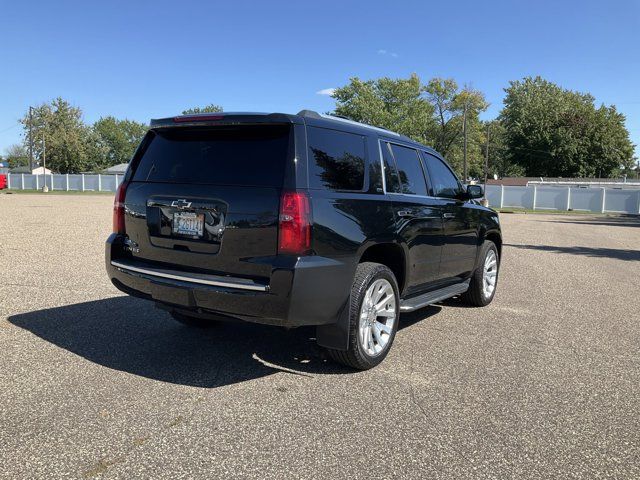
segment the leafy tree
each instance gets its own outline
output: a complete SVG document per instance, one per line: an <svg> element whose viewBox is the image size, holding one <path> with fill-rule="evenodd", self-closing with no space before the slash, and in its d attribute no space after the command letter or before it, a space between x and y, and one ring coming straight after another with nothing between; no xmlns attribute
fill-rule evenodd
<svg viewBox="0 0 640 480"><path fill-rule="evenodd" d="M454 79L432 78L424 88L428 100L433 104L438 126L432 137L432 146L444 156L448 157L452 149L460 142L463 131L463 123L466 112L468 138L471 131L477 135L479 124L478 114L489 107L482 93L467 87L460 91ZM474 137L468 144L478 143Z"/></svg>
<svg viewBox="0 0 640 480"><path fill-rule="evenodd" d="M92 169L95 164L95 159L89 156L88 142L90 130L83 123L81 109L71 106L65 99L57 98L50 103L46 103L34 108L31 119L27 112L21 121L27 130L31 123L34 152L34 156L42 166L46 146L46 164L51 170L62 173L76 173ZM25 133L25 143L28 137Z"/></svg>
<svg viewBox="0 0 640 480"><path fill-rule="evenodd" d="M374 80L363 81L356 77L351 78L348 85L336 89L332 96L336 101L335 115L343 116L353 120L392 130L420 141L426 141L429 137L429 133L435 130L434 113L434 108L422 94L423 87L418 76L414 74L407 79L393 79L385 77Z"/></svg>
<svg viewBox="0 0 640 480"><path fill-rule="evenodd" d="M592 95L567 90L539 77L527 77L522 80L510 82L500 118L505 128L505 142L511 162L522 166L527 176L591 177L610 176L621 168L631 168L633 161L633 145L624 124L626 118L613 107L601 106L596 109Z"/></svg>
<svg viewBox="0 0 640 480"><path fill-rule="evenodd" d="M83 142L86 155L88 160L86 169L95 171L104 169L115 164L124 162L111 163L114 161L112 151L109 142L105 140L98 130L92 127L87 127L84 132Z"/></svg>
<svg viewBox="0 0 640 480"><path fill-rule="evenodd" d="M92 154L99 156L94 158L101 158L96 163L106 167L129 162L140 142L148 129L147 125L130 120L119 120L111 116L101 118L94 124L92 129L95 136L92 148L99 150Z"/></svg>
<svg viewBox="0 0 640 480"><path fill-rule="evenodd" d="M211 113L221 112L224 110L221 106L213 104L208 105L203 107L196 107L192 108L182 111L182 114L186 115L188 114Z"/></svg>
<svg viewBox="0 0 640 480"><path fill-rule="evenodd" d="M335 114L365 123L389 129L405 135L415 140L432 146L444 156L458 172L462 172L463 158L462 129L465 107L467 120L469 174L479 176L483 171L483 160L481 146L484 140L479 114L487 108L487 104L482 93L470 88L459 89L457 83L451 79L434 78L424 86L417 75L413 74L407 79L392 79L385 77L375 80L363 81L357 78L352 78L349 84L336 90L333 95L336 101Z"/></svg>
<svg viewBox="0 0 640 480"><path fill-rule="evenodd" d="M15 144L8 147L5 152L6 153L5 157L10 169L22 166L25 166L29 164L29 158L27 149L23 145Z"/></svg>
<svg viewBox="0 0 640 480"><path fill-rule="evenodd" d="M485 139L483 149L485 155L487 127L489 128L489 151L488 174L489 178L493 178L494 174L500 177L515 177L524 175L524 169L520 165L512 163L508 148L506 144L506 130L503 124L499 120L495 119L487 122L483 122L483 131L485 135ZM479 177L483 178L484 173Z"/></svg>

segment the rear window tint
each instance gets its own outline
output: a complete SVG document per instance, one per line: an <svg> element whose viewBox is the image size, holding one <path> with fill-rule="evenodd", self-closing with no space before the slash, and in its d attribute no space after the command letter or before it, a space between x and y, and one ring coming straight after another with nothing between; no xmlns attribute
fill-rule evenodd
<svg viewBox="0 0 640 480"><path fill-rule="evenodd" d="M425 179L421 163L416 150L394 144L391 147L399 177L401 185L401 191L405 194L415 194L427 196L427 189Z"/></svg>
<svg viewBox="0 0 640 480"><path fill-rule="evenodd" d="M290 126L272 125L202 128L174 128L156 131L143 153L133 177L133 181L146 182L268 186L282 186L289 145Z"/></svg>
<svg viewBox="0 0 640 480"><path fill-rule="evenodd" d="M309 176L310 188L325 188L333 190L350 190L360 191L364 188L365 140L363 136L338 131L314 127L307 127L307 137L309 149Z"/></svg>

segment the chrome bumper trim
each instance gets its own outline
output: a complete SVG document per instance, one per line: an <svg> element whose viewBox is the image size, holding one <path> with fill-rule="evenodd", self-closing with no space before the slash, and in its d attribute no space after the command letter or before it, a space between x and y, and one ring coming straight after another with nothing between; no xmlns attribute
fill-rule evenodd
<svg viewBox="0 0 640 480"><path fill-rule="evenodd" d="M215 277L210 275L196 274L177 274L167 270L153 269L137 267L115 261L111 261L111 265L121 270L134 272L157 277L204 285L255 291L269 291L269 286L256 283L250 280L241 279L237 278L232 280L222 280L226 277Z"/></svg>

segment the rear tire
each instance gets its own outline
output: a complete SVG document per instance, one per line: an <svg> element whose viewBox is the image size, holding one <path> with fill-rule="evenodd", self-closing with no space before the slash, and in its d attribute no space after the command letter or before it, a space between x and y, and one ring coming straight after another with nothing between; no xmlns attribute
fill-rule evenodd
<svg viewBox="0 0 640 480"><path fill-rule="evenodd" d="M220 320L213 318L202 318L188 315L180 312L172 311L170 314L174 320L180 323L189 327L196 328L202 328L200 329L210 328L216 325Z"/></svg>
<svg viewBox="0 0 640 480"><path fill-rule="evenodd" d="M496 245L491 241L487 240L482 244L479 260L479 264L471 278L469 289L461 297L466 304L473 306L481 307L489 305L494 297L497 285L500 262L498 251Z"/></svg>
<svg viewBox="0 0 640 480"><path fill-rule="evenodd" d="M374 367L383 361L390 349L398 329L400 306L399 292L396 278L389 268L381 264L370 262L365 262L358 265L351 291L350 303L349 332L349 346L347 351L327 349L329 355L334 361L358 370L366 370Z"/></svg>

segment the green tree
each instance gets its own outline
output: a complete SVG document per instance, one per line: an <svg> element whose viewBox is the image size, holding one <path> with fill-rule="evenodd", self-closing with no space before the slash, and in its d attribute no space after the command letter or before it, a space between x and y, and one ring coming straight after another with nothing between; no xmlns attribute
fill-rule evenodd
<svg viewBox="0 0 640 480"><path fill-rule="evenodd" d="M80 109L71 105L65 99L57 98L52 101L41 105L34 108L32 117L27 112L21 121L25 128L25 143L27 139L26 131L31 125L34 150L34 158L42 165L46 146L46 166L55 172L66 173L76 173L93 169L97 160L89 156L90 130L85 126L82 120L82 113Z"/></svg>
<svg viewBox="0 0 640 480"><path fill-rule="evenodd" d="M5 151L5 159L9 166L9 168L14 168L29 165L29 158L27 149L23 145L19 144L15 144L8 147Z"/></svg>
<svg viewBox="0 0 640 480"><path fill-rule="evenodd" d="M105 167L123 163L128 163L145 134L148 128L147 125L127 119L119 120L111 116L101 118L93 124L92 131L98 137L94 139L92 148L99 150L92 155L98 155L101 161L95 163Z"/></svg>
<svg viewBox="0 0 640 480"><path fill-rule="evenodd" d="M182 111L182 114L186 115L189 114L212 113L223 112L223 109L220 105L210 104L203 107L196 107L187 109Z"/></svg>
<svg viewBox="0 0 640 480"><path fill-rule="evenodd" d="M524 175L524 170L522 166L512 163L508 148L506 144L506 130L503 124L497 119L489 121L482 122L483 130L485 138L483 149L486 148L486 142L487 126L489 129L489 151L488 174L489 178L493 178L494 174L500 177L515 177Z"/></svg>
<svg viewBox="0 0 640 480"><path fill-rule="evenodd" d="M521 166L528 176L606 177L616 173L621 168L631 168L633 161L633 145L629 139L629 134L625 127L625 117L612 106L595 107L592 95L567 90L540 77L527 77L519 81L512 81L507 89L500 119L505 128L505 141L511 162Z"/></svg>
<svg viewBox="0 0 640 480"><path fill-rule="evenodd" d="M462 146L463 123L466 111L468 142L468 151L470 147L477 158L476 147L480 139L479 134L480 130L479 114L487 109L488 105L482 93L469 87L460 90L454 79L432 78L424 88L427 98L434 107L437 129L432 135L432 146L445 157L449 156L452 150L459 150L458 146ZM469 139L470 133L473 138Z"/></svg>
<svg viewBox="0 0 640 480"><path fill-rule="evenodd" d="M418 76L414 74L407 79L393 79L385 77L374 80L363 81L356 77L351 78L348 85L336 89L332 96L336 101L336 106L334 114L379 127L386 128L420 141L427 141L430 137L430 132L435 131L434 108L423 95L423 87Z"/></svg>
<svg viewBox="0 0 640 480"><path fill-rule="evenodd" d="M468 151L469 173L475 176L483 175L483 166L482 147L484 140L479 114L487 108L487 104L482 93L467 87L460 89L455 81L451 79L434 78L424 86L417 75L413 74L407 79L392 79L385 77L373 80L363 81L357 78L352 78L349 84L336 90L333 95L336 101L335 114L357 121L389 129L405 135L415 140L432 146L447 159L454 169L461 173L463 164L463 115L466 107L468 142Z"/></svg>

